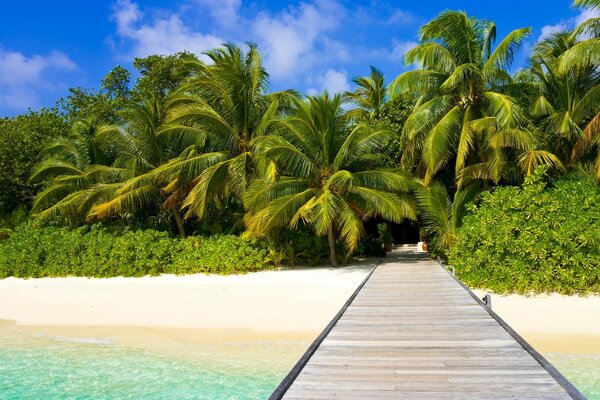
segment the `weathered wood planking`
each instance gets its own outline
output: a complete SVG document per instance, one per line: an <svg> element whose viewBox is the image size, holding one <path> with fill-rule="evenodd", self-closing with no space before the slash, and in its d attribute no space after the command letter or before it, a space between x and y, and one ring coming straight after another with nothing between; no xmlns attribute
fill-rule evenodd
<svg viewBox="0 0 600 400"><path fill-rule="evenodd" d="M493 399L585 399L564 377L495 314L488 309L465 287L436 262L414 252L403 250L388 256L367 278L273 394L270 399L304 400L315 399Z"/></svg>

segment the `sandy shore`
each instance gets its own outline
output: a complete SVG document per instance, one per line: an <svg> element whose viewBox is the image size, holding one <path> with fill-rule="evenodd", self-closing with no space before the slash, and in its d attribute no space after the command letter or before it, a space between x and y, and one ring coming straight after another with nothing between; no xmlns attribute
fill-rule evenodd
<svg viewBox="0 0 600 400"><path fill-rule="evenodd" d="M320 332L333 317L372 268L372 264L340 268L312 268L278 271L269 271L240 275L223 276L213 275L161 276L157 277L93 279L72 277L64 278L20 279L11 278L0 280L0 319L15 321L18 326L101 326L144 327L210 330L280 332Z"/></svg>
<svg viewBox="0 0 600 400"><path fill-rule="evenodd" d="M500 295L492 294L492 309L514 329L539 351L544 352L551 352L591 354L600 354L600 296L590 296L586 297L561 295L557 294L528 296L516 295ZM473 290L479 297L483 297L486 292L479 290Z"/></svg>
<svg viewBox="0 0 600 400"><path fill-rule="evenodd" d="M11 278L0 280L0 326L37 335L85 338L103 338L125 344L136 343L152 347L162 343L192 343L249 340L263 341L282 340L312 341L333 317L374 265L366 264L342 268L310 268L226 276L200 275L96 279L70 277L66 278L20 279ZM554 295L535 296L492 296L493 310L541 352L600 354L600 296L581 297ZM483 297L484 291L475 291L479 297Z"/></svg>

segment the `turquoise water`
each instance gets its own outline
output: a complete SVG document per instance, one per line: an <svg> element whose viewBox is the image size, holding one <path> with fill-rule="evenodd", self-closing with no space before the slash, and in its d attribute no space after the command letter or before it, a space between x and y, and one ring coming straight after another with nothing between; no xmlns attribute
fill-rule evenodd
<svg viewBox="0 0 600 400"><path fill-rule="evenodd" d="M568 355L556 353L549 353L544 355L548 360L590 400L600 400L600 355Z"/></svg>
<svg viewBox="0 0 600 400"><path fill-rule="evenodd" d="M96 339L78 340L56 337L41 337L8 330L0 331L0 399L22 400L27 399L247 399L266 399L306 348L306 342L244 342L224 344L186 344L185 351L165 352L144 350L116 345L109 341ZM600 355L568 355L551 353L544 355L590 400L600 400Z"/></svg>
<svg viewBox="0 0 600 400"><path fill-rule="evenodd" d="M287 373L308 344L301 342L247 342L224 344L195 344L184 354L179 353L169 354L119 346L108 341L96 340L75 341L64 338L37 337L20 333L0 330L0 399L170 399L266 399ZM285 354L293 354L292 359Z"/></svg>

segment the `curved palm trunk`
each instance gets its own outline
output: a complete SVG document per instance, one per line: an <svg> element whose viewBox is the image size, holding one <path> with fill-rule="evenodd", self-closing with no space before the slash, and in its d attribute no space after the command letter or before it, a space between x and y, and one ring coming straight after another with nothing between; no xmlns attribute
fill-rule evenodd
<svg viewBox="0 0 600 400"><path fill-rule="evenodd" d="M328 239L330 251L330 262L332 266L338 266L335 245L335 239L334 235L333 228L331 225L328 230Z"/></svg>
<svg viewBox="0 0 600 400"><path fill-rule="evenodd" d="M176 222L180 238L185 238L186 236L185 227L177 209L171 207L171 211L173 215Z"/></svg>

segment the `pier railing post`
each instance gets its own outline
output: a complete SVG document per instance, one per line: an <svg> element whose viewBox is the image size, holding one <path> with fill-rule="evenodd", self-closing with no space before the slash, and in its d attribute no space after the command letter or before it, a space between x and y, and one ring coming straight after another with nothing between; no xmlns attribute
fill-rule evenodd
<svg viewBox="0 0 600 400"><path fill-rule="evenodd" d="M485 294L485 295L482 299L483 303L490 309L492 309L492 298L490 294Z"/></svg>

